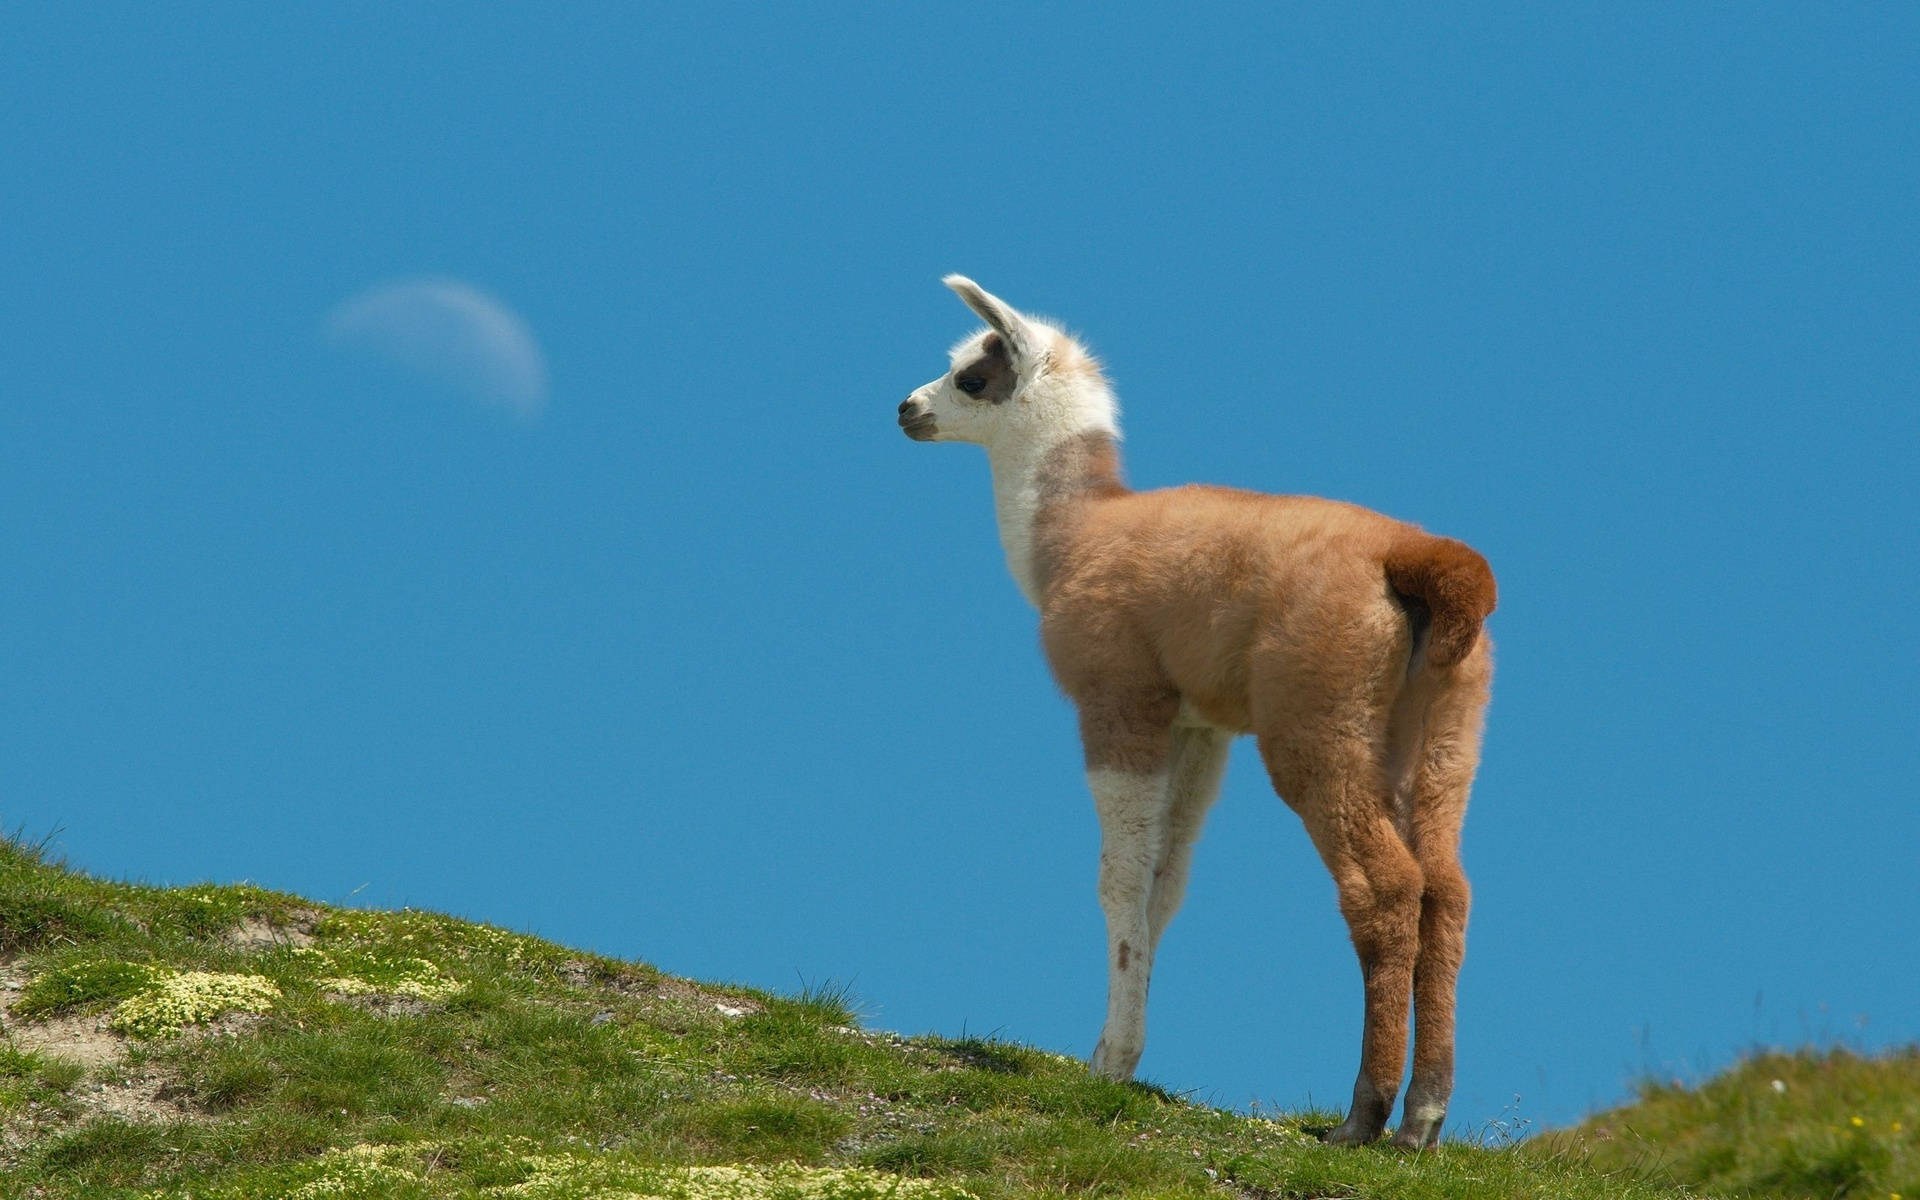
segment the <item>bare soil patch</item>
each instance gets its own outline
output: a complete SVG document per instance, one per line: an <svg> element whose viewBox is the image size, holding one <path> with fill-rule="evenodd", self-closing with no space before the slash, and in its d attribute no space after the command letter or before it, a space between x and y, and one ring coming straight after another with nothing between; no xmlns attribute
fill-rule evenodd
<svg viewBox="0 0 1920 1200"><path fill-rule="evenodd" d="M9 1021L6 1029L16 1047L49 1057L56 1057L77 1061L90 1071L117 1061L125 1049L126 1039L108 1028L109 1014L56 1017L34 1022Z"/></svg>
<svg viewBox="0 0 1920 1200"><path fill-rule="evenodd" d="M227 940L236 947L245 950L263 950L281 946L302 947L311 945L315 940L313 931L321 915L316 910L306 910L297 914L291 924L277 924L261 916L249 916L227 935Z"/></svg>
<svg viewBox="0 0 1920 1200"><path fill-rule="evenodd" d="M175 1081L157 1074L141 1073L120 1078L98 1081L81 1085L71 1094L88 1116L107 1116L130 1122L159 1123L210 1120L209 1116L185 1103L185 1093Z"/></svg>
<svg viewBox="0 0 1920 1200"><path fill-rule="evenodd" d="M65 1016L30 1022L13 1019L11 1008L29 981L29 976L10 962L0 963L0 1016L4 1016L6 1035L18 1048L47 1056L77 1061L90 1071L116 1061L125 1049L126 1039L108 1028L108 1014Z"/></svg>

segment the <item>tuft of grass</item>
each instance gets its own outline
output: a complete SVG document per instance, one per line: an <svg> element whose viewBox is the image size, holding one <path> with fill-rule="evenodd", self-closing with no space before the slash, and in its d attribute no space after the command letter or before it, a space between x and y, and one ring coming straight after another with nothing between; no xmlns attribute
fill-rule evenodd
<svg viewBox="0 0 1920 1200"><path fill-rule="evenodd" d="M0 954L9 955L29 950L96 939L131 930L124 917L72 883L72 876L47 857L45 841L34 843L0 837Z"/></svg>
<svg viewBox="0 0 1920 1200"><path fill-rule="evenodd" d="M800 990L793 998L776 1001L788 1009L806 1014L821 1024L847 1028L858 1027L859 1020L851 984L828 980L818 984L803 982Z"/></svg>
<svg viewBox="0 0 1920 1200"><path fill-rule="evenodd" d="M0 1043L0 1125L18 1115L40 1111L61 1113L70 1108L70 1093L85 1077L85 1068L75 1060L26 1051L6 1043Z"/></svg>
<svg viewBox="0 0 1920 1200"><path fill-rule="evenodd" d="M262 908L258 890L242 886L218 887L203 884L176 889L150 889L145 906L149 931L161 936L172 935L189 939L210 940L224 936L238 927L242 920Z"/></svg>
<svg viewBox="0 0 1920 1200"><path fill-rule="evenodd" d="M143 992L154 984L159 973L147 964L112 960L81 960L46 971L32 979L12 1008L12 1016L33 1020L69 1011L98 1009L113 1005Z"/></svg>
<svg viewBox="0 0 1920 1200"><path fill-rule="evenodd" d="M185 1090L198 1104L209 1112L225 1112L269 1096L281 1080L276 1061L261 1040L249 1038L225 1040L183 1063L180 1073Z"/></svg>
<svg viewBox="0 0 1920 1200"><path fill-rule="evenodd" d="M689 1113L681 1129L702 1145L704 1151L720 1161L781 1162L819 1163L825 1156L826 1150L850 1131L853 1122L834 1105L802 1097L774 1095L715 1101Z"/></svg>
<svg viewBox="0 0 1920 1200"><path fill-rule="evenodd" d="M32 1165L62 1184L62 1194L79 1196L98 1195L113 1188L137 1186L152 1176L154 1167L177 1153L179 1130L164 1124L137 1122L104 1116L53 1134L39 1146Z"/></svg>
<svg viewBox="0 0 1920 1200"><path fill-rule="evenodd" d="M41 1086L53 1092L62 1094L70 1092L83 1081L87 1073L86 1068L77 1060L57 1056L40 1060L34 1077Z"/></svg>
<svg viewBox="0 0 1920 1200"><path fill-rule="evenodd" d="M401 1119L421 1116L437 1106L445 1085L446 1066L414 1045L402 1030L369 1023L346 1029L313 1032L291 1031L269 1041L270 1061L277 1078L271 1094L278 1103L304 1114L350 1119Z"/></svg>
<svg viewBox="0 0 1920 1200"><path fill-rule="evenodd" d="M977 1130L954 1129L945 1131L916 1132L886 1141L862 1154L860 1161L864 1165L912 1177L935 1177L984 1173L992 1170L1001 1150L996 1139Z"/></svg>

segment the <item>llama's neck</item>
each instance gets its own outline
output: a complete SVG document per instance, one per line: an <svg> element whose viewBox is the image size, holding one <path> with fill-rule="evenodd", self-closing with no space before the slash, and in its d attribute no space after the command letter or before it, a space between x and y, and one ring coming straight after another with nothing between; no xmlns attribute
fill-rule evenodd
<svg viewBox="0 0 1920 1200"><path fill-rule="evenodd" d="M1124 492L1118 453L1118 434L1110 414L1077 427L1064 428L1048 436L1017 439L1010 444L989 446L997 520L1008 567L1023 595L1038 608L1057 552L1056 544L1077 505L1086 499Z"/></svg>

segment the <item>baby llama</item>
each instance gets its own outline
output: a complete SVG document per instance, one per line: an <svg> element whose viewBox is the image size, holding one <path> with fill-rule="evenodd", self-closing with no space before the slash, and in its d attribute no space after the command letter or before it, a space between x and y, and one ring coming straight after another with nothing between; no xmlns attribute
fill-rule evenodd
<svg viewBox="0 0 1920 1200"><path fill-rule="evenodd" d="M1491 681L1491 646L1481 627L1495 606L1495 580L1484 558L1464 544L1347 503L1202 486L1135 492L1121 478L1116 402L1096 360L1061 328L1021 313L960 275L944 280L988 326L950 351L950 369L899 405L899 426L912 440L972 442L987 449L1000 536L1014 581L1039 613L1042 642L1053 676L1077 709L1087 774L1103 834L1097 890L1107 923L1108 1006L1091 1068L1114 1079L1130 1078L1143 1051L1148 981L1161 933L1181 902L1194 843L1219 787L1231 738L1251 733L1275 790L1299 816L1332 877L1363 975L1365 1002L1360 1064L1350 1110L1328 1142L1368 1143L1382 1134L1401 1085L1413 1015L1412 1071L1395 1144L1420 1149L1438 1140L1453 1082L1455 994L1470 900L1458 847Z"/></svg>

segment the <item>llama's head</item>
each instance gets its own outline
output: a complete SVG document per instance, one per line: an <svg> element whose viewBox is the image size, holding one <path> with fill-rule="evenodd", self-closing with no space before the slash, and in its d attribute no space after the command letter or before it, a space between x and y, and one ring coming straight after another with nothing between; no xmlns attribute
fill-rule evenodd
<svg viewBox="0 0 1920 1200"><path fill-rule="evenodd" d="M963 441L994 448L1016 442L1045 441L1089 430L1117 433L1115 403L1096 361L1074 338L1047 322L1023 314L963 276L949 275L943 280L989 327L961 341L949 352L950 370L914 391L899 407L899 424L908 437L921 441Z"/></svg>

